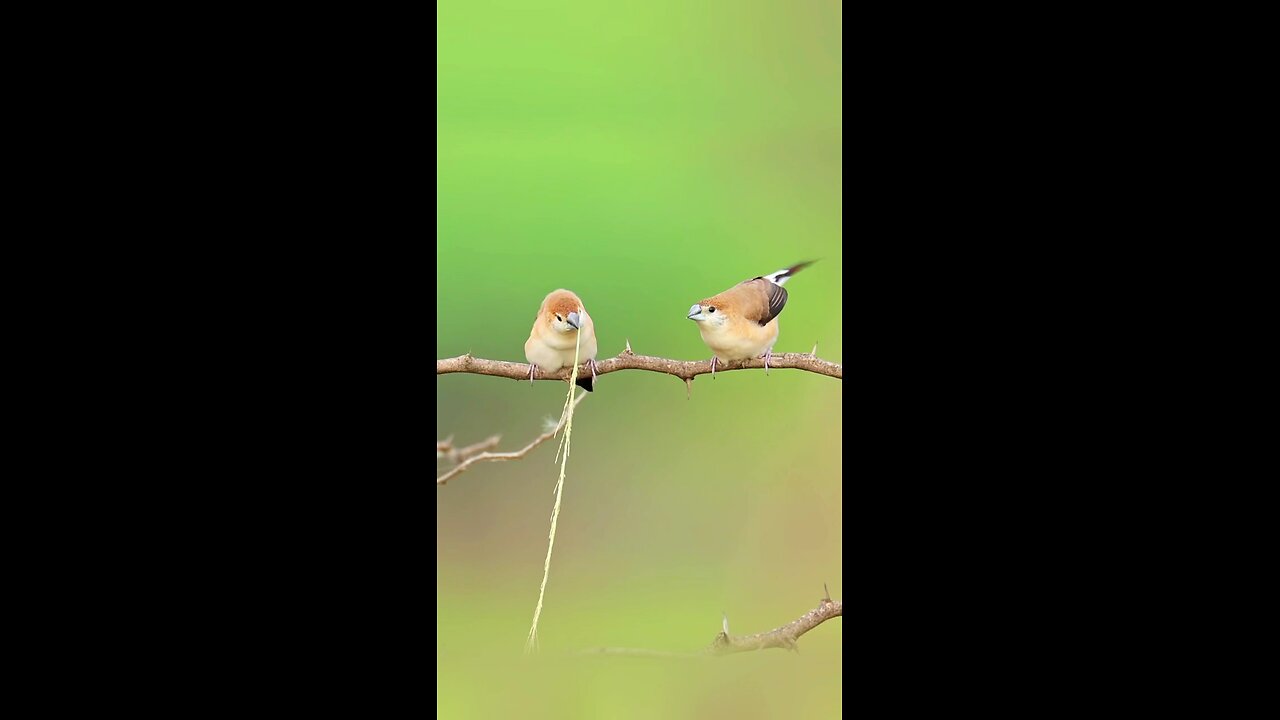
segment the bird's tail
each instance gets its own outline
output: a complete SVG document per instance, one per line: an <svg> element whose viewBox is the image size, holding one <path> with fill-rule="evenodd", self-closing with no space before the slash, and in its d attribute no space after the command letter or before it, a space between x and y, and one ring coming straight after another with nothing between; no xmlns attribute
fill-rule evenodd
<svg viewBox="0 0 1280 720"><path fill-rule="evenodd" d="M804 268L812 264L817 261L805 261L788 268L773 273L764 277L774 284L781 286L794 275Z"/></svg>
<svg viewBox="0 0 1280 720"><path fill-rule="evenodd" d="M593 377L589 374L585 376L577 379L575 384L580 387L589 392L593 392Z"/></svg>

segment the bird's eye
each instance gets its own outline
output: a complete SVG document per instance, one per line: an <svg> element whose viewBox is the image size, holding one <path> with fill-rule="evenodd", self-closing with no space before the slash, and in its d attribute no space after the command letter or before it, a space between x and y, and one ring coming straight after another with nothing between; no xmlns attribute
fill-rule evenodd
<svg viewBox="0 0 1280 720"><path fill-rule="evenodd" d="M714 313L716 310L714 306L708 308L708 312L710 313Z"/></svg>
<svg viewBox="0 0 1280 720"><path fill-rule="evenodd" d="M560 314L557 314L556 317L557 321L563 321L563 319Z"/></svg>

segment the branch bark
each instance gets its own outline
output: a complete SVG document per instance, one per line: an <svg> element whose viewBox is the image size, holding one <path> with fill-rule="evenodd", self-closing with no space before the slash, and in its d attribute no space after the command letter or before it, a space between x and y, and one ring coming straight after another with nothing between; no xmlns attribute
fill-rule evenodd
<svg viewBox="0 0 1280 720"><path fill-rule="evenodd" d="M770 631L747 636L734 637L728 634L726 621L725 630L718 634L709 647L702 651L707 654L721 655L772 648L780 648L797 650L796 641L803 635L823 622L832 618L842 616L842 601L833 601L829 598L823 598L818 607L790 623Z"/></svg>
<svg viewBox="0 0 1280 720"><path fill-rule="evenodd" d="M449 480L460 474L476 463L486 461L503 461L521 459L536 447L552 437L562 429L569 415L566 411L555 428L541 435L519 451L499 453L485 452L470 457L449 471L437 478L437 485L444 485ZM492 446L497 444L497 435L475 445L469 447L473 448L488 443ZM573 402L575 408L589 394L582 391ZM441 445L450 441L438 441L437 447L439 456Z"/></svg>
<svg viewBox="0 0 1280 720"><path fill-rule="evenodd" d="M688 382L697 376L711 373L711 360L685 361L635 354L628 348L615 357L597 362L596 375L602 375L623 370L641 370L672 375ZM465 373L504 377L517 380L528 380L531 366L522 363L476 358L469 354L437 361L437 375L453 373ZM842 380L842 365L818 358L815 354L793 353L774 354L769 361L769 369L798 369ZM716 372L764 368L764 360L759 358L717 363ZM571 366L549 374L538 373L537 380L568 380L572 371ZM578 370L579 378L591 374L590 365L583 363Z"/></svg>
<svg viewBox="0 0 1280 720"><path fill-rule="evenodd" d="M448 462L457 463L464 461L479 453L497 445L500 439L500 435L493 435L485 440L462 448L454 448L452 444L452 438L445 439L437 442L437 461L444 460Z"/></svg>
<svg viewBox="0 0 1280 720"><path fill-rule="evenodd" d="M796 641L803 635L827 620L842 616L842 601L832 601L828 595L821 600L819 606L791 623L769 631L747 636L733 636L729 634L727 618L725 619L722 632L717 635L710 645L700 651L692 653L675 653L643 649L623 648L599 648L586 653L646 657L683 657L716 656L773 648L780 648L798 651Z"/></svg>

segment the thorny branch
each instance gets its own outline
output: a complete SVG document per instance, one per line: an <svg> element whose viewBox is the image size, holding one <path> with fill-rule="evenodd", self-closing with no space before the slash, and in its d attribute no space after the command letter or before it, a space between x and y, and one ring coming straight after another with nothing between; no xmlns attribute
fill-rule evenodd
<svg viewBox="0 0 1280 720"><path fill-rule="evenodd" d="M711 373L711 360L685 361L634 354L629 345L618 356L596 362L596 376L624 370L641 370L669 374L689 382L697 376ZM476 358L468 354L457 357L437 360L437 375L452 373L465 373L504 377L517 380L529 380L530 365L522 363ZM842 365L818 358L815 353L782 353L772 355L769 361L769 369L798 369L835 378L842 379ZM721 362L717 363L716 372L764 368L764 360L759 357L745 360ZM574 368L568 367L553 373L537 373L537 380L567 380ZM579 378L591 374L591 367L585 362L579 369Z"/></svg>
<svg viewBox="0 0 1280 720"><path fill-rule="evenodd" d="M681 657L714 656L773 648L783 648L799 652L796 641L803 635L827 620L842 616L842 601L832 601L828 594L820 602L819 606L789 624L769 631L746 636L733 636L729 634L727 616L724 620L722 632L717 635L710 645L695 653L679 653L627 648L602 648L586 652L592 654L601 654L652 657Z"/></svg>
<svg viewBox="0 0 1280 720"><path fill-rule="evenodd" d="M773 630L748 636L732 637L725 630L717 635L712 644L702 652L716 655L720 655L771 648L781 648L797 650L796 642L798 638L826 620L842 616L842 601L833 601L825 597L817 607L791 623Z"/></svg>
<svg viewBox="0 0 1280 720"><path fill-rule="evenodd" d="M449 471L437 478L437 485L444 485L449 480L468 469L474 463L485 461L504 461L522 458L537 446L556 435L563 427L567 419L568 414L566 411L555 428L537 437L528 445L519 451L498 453L485 452L471 456ZM459 454L472 448L487 444L491 446L496 445L498 437L494 436L486 440L458 451ZM589 393L582 392L574 401L574 407L584 399ZM437 442L437 451L439 456L442 444L451 442L451 439Z"/></svg>

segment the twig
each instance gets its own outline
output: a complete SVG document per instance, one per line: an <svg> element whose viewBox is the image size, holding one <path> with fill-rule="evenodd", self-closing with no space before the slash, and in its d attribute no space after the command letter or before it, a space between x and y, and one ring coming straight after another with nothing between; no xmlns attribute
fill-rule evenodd
<svg viewBox="0 0 1280 720"><path fill-rule="evenodd" d="M599 648L583 652L586 654L598 654L649 657L682 657L715 656L773 648L784 648L798 651L796 641L803 635L827 620L842 616L842 601L832 601L828 596L821 600L819 606L791 623L773 630L752 635L734 637L729 634L727 616L723 617L722 630L708 647L694 653L674 653L642 649L622 648Z"/></svg>
<svg viewBox="0 0 1280 720"><path fill-rule="evenodd" d="M437 460L443 460L454 463L462 462L479 453L497 445L500 439L500 435L495 435L475 444L461 448L452 447L452 438L437 442Z"/></svg>
<svg viewBox="0 0 1280 720"><path fill-rule="evenodd" d="M485 461L502 461L513 460L522 458L537 446L554 436L563 426L567 418L566 412L555 428L537 437L528 445L519 451L499 453L486 452L472 456L443 475L437 477L437 485L444 485L449 480L468 469L474 463ZM574 401L574 408L589 394L584 392Z"/></svg>
<svg viewBox="0 0 1280 720"><path fill-rule="evenodd" d="M624 370L641 370L669 374L686 381L711 372L711 360L685 361L635 354L630 352L629 348L615 357L597 362L596 376ZM528 380L531 368L528 364L476 358L467 353L461 356L437 360L437 375L452 373L467 373ZM773 354L769 361L769 369L798 369L835 378L842 379L842 365L801 353ZM753 358L745 360L717 363L716 372L764 368L764 359ZM563 368L553 373L537 373L537 380L568 380L573 368ZM590 368L584 362L579 371L580 377L590 372Z"/></svg>
<svg viewBox="0 0 1280 720"><path fill-rule="evenodd" d="M832 618L842 616L842 601L833 601L824 596L818 607L789 624L770 631L747 636L732 637L728 634L727 629L718 634L710 646L702 651L707 654L719 655L773 648L781 648L797 650L796 641L803 635L821 623ZM727 617L724 626L727 628Z"/></svg>

